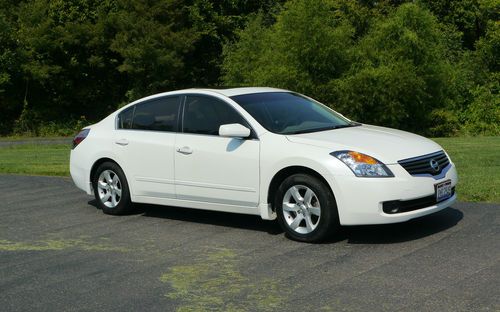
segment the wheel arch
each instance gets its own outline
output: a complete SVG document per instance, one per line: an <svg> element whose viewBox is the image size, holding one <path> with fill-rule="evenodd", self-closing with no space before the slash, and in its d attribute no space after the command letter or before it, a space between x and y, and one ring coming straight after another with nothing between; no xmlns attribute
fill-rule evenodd
<svg viewBox="0 0 500 312"><path fill-rule="evenodd" d="M90 172L89 180L92 184L92 179L97 169L101 164L106 162L110 162L114 163L121 168L124 174L126 173L123 171L123 167L115 160L111 158L107 157L102 157L95 161L92 166Z"/></svg>
<svg viewBox="0 0 500 312"><path fill-rule="evenodd" d="M320 173L315 170L305 166L295 165L294 166L290 166L283 168L276 173L271 180L268 188L267 197L267 203L271 204L271 208L274 212L276 208L272 206L273 201L273 197L275 193L283 181L288 177L294 174L302 173L303 174L308 174L317 178L325 184L330 190L335 200L335 195L329 183Z"/></svg>

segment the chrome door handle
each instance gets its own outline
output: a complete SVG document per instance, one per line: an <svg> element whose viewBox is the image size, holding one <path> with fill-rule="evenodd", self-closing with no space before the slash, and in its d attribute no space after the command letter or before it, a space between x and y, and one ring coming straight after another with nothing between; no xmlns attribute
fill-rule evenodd
<svg viewBox="0 0 500 312"><path fill-rule="evenodd" d="M185 155L192 154L193 152L193 151L190 147L186 146L185 146L181 148L177 148L177 152Z"/></svg>
<svg viewBox="0 0 500 312"><path fill-rule="evenodd" d="M129 144L128 140L124 139L119 139L121 140L117 140L115 143L122 146L125 146Z"/></svg>

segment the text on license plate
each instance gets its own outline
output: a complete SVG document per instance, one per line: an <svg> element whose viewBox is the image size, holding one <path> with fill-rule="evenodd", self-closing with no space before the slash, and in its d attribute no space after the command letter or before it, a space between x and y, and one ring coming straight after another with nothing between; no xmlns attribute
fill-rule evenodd
<svg viewBox="0 0 500 312"><path fill-rule="evenodd" d="M436 200L438 202L445 200L451 197L452 193L451 180L448 180L437 184L435 184Z"/></svg>

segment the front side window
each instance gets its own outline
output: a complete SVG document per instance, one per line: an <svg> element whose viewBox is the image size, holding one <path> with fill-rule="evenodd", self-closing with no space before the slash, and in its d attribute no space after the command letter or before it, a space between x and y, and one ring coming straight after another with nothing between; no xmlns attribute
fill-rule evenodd
<svg viewBox="0 0 500 312"><path fill-rule="evenodd" d="M356 126L357 124L350 121L321 104L298 94L287 92L270 92L266 93L256 93L230 97L241 106L259 122L263 127L272 132L280 134L295 134L320 131L346 127Z"/></svg>
<svg viewBox="0 0 500 312"><path fill-rule="evenodd" d="M171 132L176 131L177 125L177 119L180 103L179 97L166 97L152 100L142 103L136 105L131 129L161 131L167 131Z"/></svg>
<svg viewBox="0 0 500 312"><path fill-rule="evenodd" d="M247 124L243 118L231 106L224 102L214 98L206 96L187 96L184 111L183 132L188 133L214 135L218 135L220 125L227 124L238 123L247 126Z"/></svg>

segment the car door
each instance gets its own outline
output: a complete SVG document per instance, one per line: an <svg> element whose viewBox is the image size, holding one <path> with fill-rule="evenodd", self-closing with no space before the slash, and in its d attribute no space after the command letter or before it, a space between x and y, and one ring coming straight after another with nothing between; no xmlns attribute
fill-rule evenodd
<svg viewBox="0 0 500 312"><path fill-rule="evenodd" d="M221 124L239 123L245 126L250 127L241 115L229 104L214 97L203 95L187 95L183 108L182 132L176 136L175 171L176 193L178 199L201 202L250 207L257 207L259 199L258 191L259 181L259 141L254 137L246 139L222 137L217 134Z"/></svg>
<svg viewBox="0 0 500 312"><path fill-rule="evenodd" d="M175 137L178 126L178 119L180 108L180 96L169 96L146 101L129 108L119 115L117 129L115 137L115 149L116 153L123 163L123 168L134 196L142 196L162 198L175 198L174 171L174 151Z"/></svg>

